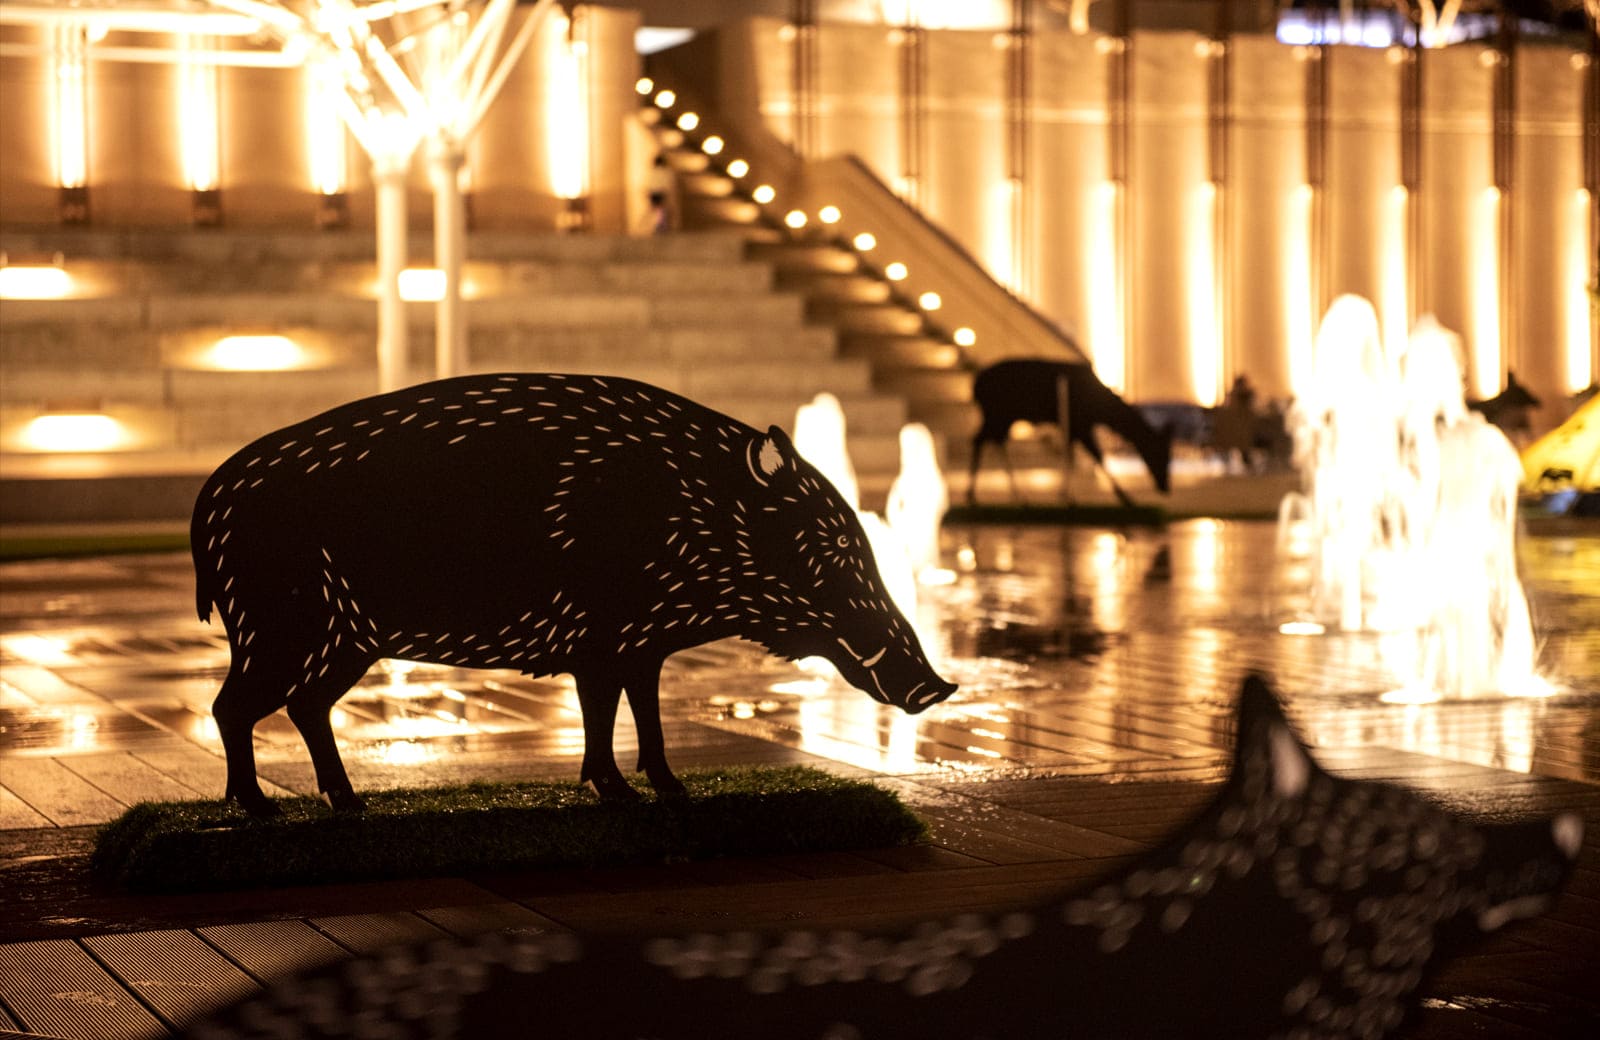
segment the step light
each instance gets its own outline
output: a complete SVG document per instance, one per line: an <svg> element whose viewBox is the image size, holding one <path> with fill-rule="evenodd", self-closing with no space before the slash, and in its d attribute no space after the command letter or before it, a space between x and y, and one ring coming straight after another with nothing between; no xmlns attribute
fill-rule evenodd
<svg viewBox="0 0 1600 1040"><path fill-rule="evenodd" d="M399 273L398 280L399 295L404 302L436 302L444 299L446 283L445 272L437 268L406 268Z"/></svg>
<svg viewBox="0 0 1600 1040"><path fill-rule="evenodd" d="M818 213L818 218L823 224L832 225L838 223L841 218L841 212L837 206L828 205L821 208Z"/></svg>
<svg viewBox="0 0 1600 1040"><path fill-rule="evenodd" d="M754 189L752 193L752 198L756 203L764 205L772 202L775 197L776 191L771 185L763 184Z"/></svg>
<svg viewBox="0 0 1600 1040"><path fill-rule="evenodd" d="M30 449L49 452L94 452L111 450L125 446L130 438L127 430L119 421L99 411L72 411L48 411L30 421L21 433L22 442Z"/></svg>
<svg viewBox="0 0 1600 1040"><path fill-rule="evenodd" d="M678 117L676 125L681 130L688 132L692 131L698 127L700 120L699 116L693 112L685 112Z"/></svg>
<svg viewBox="0 0 1600 1040"><path fill-rule="evenodd" d="M975 344L976 340L976 335L973 329L964 326L956 329L952 336L953 342L957 345L963 347L969 347Z"/></svg>
<svg viewBox="0 0 1600 1040"><path fill-rule="evenodd" d="M862 252L870 251L875 248L877 243L874 235L868 232L861 232L856 235L852 241L852 243L855 249Z"/></svg>
<svg viewBox="0 0 1600 1040"><path fill-rule="evenodd" d="M908 274L908 268L904 263L896 261L887 265L884 271L885 276L892 281L900 281L906 278Z"/></svg>
<svg viewBox="0 0 1600 1040"><path fill-rule="evenodd" d="M739 159L734 159L726 166L726 171L729 176L735 178L743 178L749 171L749 165L745 160Z"/></svg>
<svg viewBox="0 0 1600 1040"><path fill-rule="evenodd" d="M61 299L70 296L74 287L72 277L60 265L0 265L0 300L34 300Z"/></svg>
<svg viewBox="0 0 1600 1040"><path fill-rule="evenodd" d="M784 219L785 225L794 230L799 230L805 227L808 218L803 211L796 209L788 212Z"/></svg>
<svg viewBox="0 0 1600 1040"><path fill-rule="evenodd" d="M664 89L655 95L654 103L660 108L665 109L671 108L675 104L677 99L675 92L669 89Z"/></svg>
<svg viewBox="0 0 1600 1040"><path fill-rule="evenodd" d="M215 342L206 355L206 360L211 367L231 371L283 371L306 368L308 359L306 351L290 337L276 334L245 334L224 336Z"/></svg>
<svg viewBox="0 0 1600 1040"><path fill-rule="evenodd" d="M655 88L654 80L649 77L640 77L636 82L635 88L637 93L641 96L649 96Z"/></svg>
<svg viewBox="0 0 1600 1040"><path fill-rule="evenodd" d="M717 155L721 153L724 147L725 141L719 136L715 135L711 135L702 142L701 148L708 155Z"/></svg>
<svg viewBox="0 0 1600 1040"><path fill-rule="evenodd" d="M935 292L929 291L921 294L918 300L919 306L926 311L937 311L942 305L942 300L939 294Z"/></svg>

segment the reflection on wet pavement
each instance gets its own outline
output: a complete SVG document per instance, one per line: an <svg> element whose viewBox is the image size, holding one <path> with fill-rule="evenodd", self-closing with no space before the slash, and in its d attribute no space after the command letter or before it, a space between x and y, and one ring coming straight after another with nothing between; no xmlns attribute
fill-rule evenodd
<svg viewBox="0 0 1600 1040"><path fill-rule="evenodd" d="M1308 581L1301 566L1278 559L1271 523L1196 520L1155 529L969 527L944 531L944 561L957 575L952 583L923 589L917 625L940 672L962 686L952 700L917 718L880 706L838 680L734 640L687 651L670 660L661 682L669 750L677 763L822 759L882 773L948 773L951 780L984 780L1042 773L1134 777L1214 775L1230 740L1227 722L1240 675L1254 668L1273 674L1306 738L1326 749L1390 749L1510 771L1600 781L1595 707L1600 698L1600 530L1538 531L1522 539L1521 557L1545 673L1563 692L1540 700L1501 698L1428 705L1388 705L1377 699L1391 684L1372 634L1283 635L1277 627L1304 610ZM220 745L208 710L228 662L222 634L194 620L189 560L172 554L0 566L0 747L7 759L0 785L0 826L61 822L75 784L87 784L103 809L159 791L168 797L216 796L221 790ZM583 743L577 699L569 678L388 663L375 668L338 706L334 722L358 786L526 775L575 777ZM314 787L299 735L280 712L256 730L263 776L292 791ZM624 711L619 721L618 761L631 765L632 729Z"/></svg>

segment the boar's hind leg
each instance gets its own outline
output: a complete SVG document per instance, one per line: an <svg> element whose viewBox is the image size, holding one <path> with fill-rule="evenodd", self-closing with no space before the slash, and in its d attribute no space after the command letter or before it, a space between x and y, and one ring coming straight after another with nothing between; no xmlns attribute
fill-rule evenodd
<svg viewBox="0 0 1600 1040"><path fill-rule="evenodd" d="M659 796L682 796L686 794L685 786L672 772L666 760L659 706L659 685L660 665L656 664L643 670L626 685L628 700L636 724L639 752L637 768L645 772L652 786Z"/></svg>
<svg viewBox="0 0 1600 1040"><path fill-rule="evenodd" d="M311 756L320 792L335 812L358 812L364 809L364 803L355 793L342 762L332 731L330 716L332 706L362 677L372 662L364 657L336 655L325 672L293 692L288 698L288 715L301 734Z"/></svg>
<svg viewBox="0 0 1600 1040"><path fill-rule="evenodd" d="M613 736L616 714L622 691L622 682L614 676L575 675L585 734L585 750L579 781L590 783L601 799L636 799L640 796L627 782L614 762Z"/></svg>
<svg viewBox="0 0 1600 1040"><path fill-rule="evenodd" d="M282 811L262 792L258 782L253 749L253 731L256 724L286 703L289 680L269 673L269 668L259 667L253 671L236 656L213 704L213 713L224 749L227 768L225 799L235 800L250 815L260 817L276 816Z"/></svg>

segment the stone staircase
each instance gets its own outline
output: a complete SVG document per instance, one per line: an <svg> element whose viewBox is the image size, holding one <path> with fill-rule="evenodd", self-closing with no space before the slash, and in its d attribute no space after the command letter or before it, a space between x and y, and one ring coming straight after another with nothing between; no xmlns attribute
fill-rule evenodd
<svg viewBox="0 0 1600 1040"><path fill-rule="evenodd" d="M5 229L0 244L13 263L61 253L77 287L73 299L6 300L0 308L0 523L185 519L203 475L239 446L264 432L376 390L373 241L370 233L39 230ZM814 304L795 290L786 264L752 251L740 232L702 230L654 237L474 234L469 241L467 371L576 371L632 377L673 389L753 425L792 427L796 408L824 389L841 398L869 506L880 503L898 463L897 432L907 415L902 401L876 387L869 362L840 347L849 340L815 319ZM51 451L26 443L27 426L43 413L105 413L123 424L127 441L116 451ZM285 335L303 348L306 366L283 372L220 369L205 353L226 334ZM413 302L409 306L411 378L432 377L433 305Z"/></svg>

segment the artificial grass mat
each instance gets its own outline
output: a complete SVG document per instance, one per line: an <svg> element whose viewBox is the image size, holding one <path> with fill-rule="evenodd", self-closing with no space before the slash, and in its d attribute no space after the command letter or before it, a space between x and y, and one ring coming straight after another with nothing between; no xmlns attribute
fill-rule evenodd
<svg viewBox="0 0 1600 1040"><path fill-rule="evenodd" d="M253 820L232 804L212 800L137 805L101 829L90 864L94 877L109 886L140 892L173 892L444 875L478 871L609 866L913 844L926 838L926 826L894 794L868 783L797 766L696 770L681 775L690 797L602 804L585 785L553 782L486 783L362 793L368 808L361 814L334 814L321 800L307 797L277 800L283 816Z"/></svg>

